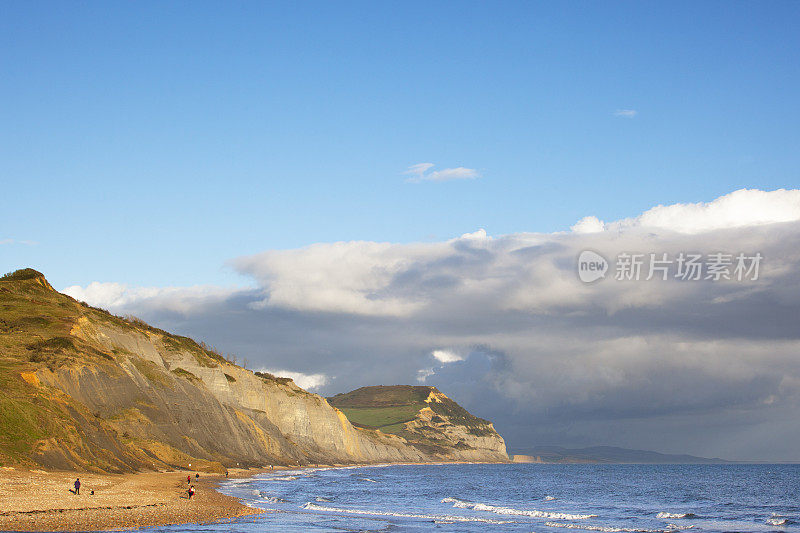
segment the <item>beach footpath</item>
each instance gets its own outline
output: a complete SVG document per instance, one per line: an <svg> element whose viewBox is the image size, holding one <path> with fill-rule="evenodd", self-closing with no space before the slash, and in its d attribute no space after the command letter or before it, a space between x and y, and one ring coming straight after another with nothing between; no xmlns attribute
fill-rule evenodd
<svg viewBox="0 0 800 533"><path fill-rule="evenodd" d="M225 479L224 475L201 473L197 479L194 472L184 471L142 473L117 475L29 470L0 467L0 531L90 531L127 529L189 523L206 523L263 512L241 504L236 498L224 495L216 490L217 485ZM231 477L248 477L264 470L230 470ZM188 497L187 475L197 492L191 501ZM80 493L76 495L74 488L75 479L80 477Z"/></svg>

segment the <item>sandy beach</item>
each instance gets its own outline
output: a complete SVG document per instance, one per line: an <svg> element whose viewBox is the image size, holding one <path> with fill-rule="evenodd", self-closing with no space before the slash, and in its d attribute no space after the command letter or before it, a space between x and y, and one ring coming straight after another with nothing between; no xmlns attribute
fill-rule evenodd
<svg viewBox="0 0 800 533"><path fill-rule="evenodd" d="M177 471L173 472L129 474L125 475L83 474L6 468L0 468L0 530L27 531L91 531L128 529L186 523L208 523L262 512L243 505L235 498L221 494L214 489L224 475L200 473L199 481L194 479L194 472ZM197 493L192 501L188 500L186 476L190 474ZM231 470L230 476L244 477L256 474L257 470ZM70 492L76 477L80 477L81 486L80 496Z"/></svg>

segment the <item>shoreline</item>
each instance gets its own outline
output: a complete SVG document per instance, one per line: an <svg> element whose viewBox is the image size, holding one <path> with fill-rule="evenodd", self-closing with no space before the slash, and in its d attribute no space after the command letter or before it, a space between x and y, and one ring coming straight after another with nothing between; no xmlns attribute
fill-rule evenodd
<svg viewBox="0 0 800 533"><path fill-rule="evenodd" d="M331 465L277 466L270 468L230 469L229 476L200 472L200 480L195 480L195 471L182 470L125 474L99 474L0 467L0 531L52 532L57 531L115 531L184 524L204 524L229 521L239 517L265 513L263 509L247 506L237 498L223 494L217 489L227 479L249 478L267 472L321 469L401 466L405 465L494 464L475 462L425 462L418 463L335 464ZM197 492L193 500L187 498L187 475L191 477ZM71 493L74 480L81 478L81 495Z"/></svg>

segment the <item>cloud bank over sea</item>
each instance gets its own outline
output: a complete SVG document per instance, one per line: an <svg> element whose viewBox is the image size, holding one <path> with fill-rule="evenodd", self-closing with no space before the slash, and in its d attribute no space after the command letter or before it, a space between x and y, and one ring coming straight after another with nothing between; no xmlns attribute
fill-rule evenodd
<svg viewBox="0 0 800 533"><path fill-rule="evenodd" d="M800 434L800 339L800 190L763 191L742 189L707 203L660 205L628 218L606 222L589 213L564 232L488 235L482 228L439 243L396 243L363 241L320 243L297 249L273 250L231 259L228 266L252 281L251 287L132 287L104 281L63 289L69 295L119 314L131 313L162 327L203 340L248 361L250 368L285 369L319 393L330 394L369 384L432 383L479 416L492 420L511 446L607 444L736 459L800 460L795 444ZM761 255L757 277L689 280L647 272L650 255L673 260L682 254L748 256ZM584 284L577 275L577 256L589 249L608 259L640 255L645 259L640 279L616 279L614 266L598 281Z"/></svg>

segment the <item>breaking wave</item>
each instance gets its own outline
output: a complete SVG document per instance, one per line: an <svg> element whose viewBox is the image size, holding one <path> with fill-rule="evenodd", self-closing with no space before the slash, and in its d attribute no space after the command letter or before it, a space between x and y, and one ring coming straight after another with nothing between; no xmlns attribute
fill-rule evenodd
<svg viewBox="0 0 800 533"><path fill-rule="evenodd" d="M570 514L557 512L552 512L536 510L523 510L507 507L503 507L474 502L470 502L448 497L441 500L442 503L452 503L455 508L473 509L471 510L490 512L503 515L524 516L536 518L549 518L567 520L578 520L596 517L597 515Z"/></svg>
<svg viewBox="0 0 800 533"><path fill-rule="evenodd" d="M778 516L774 516L766 520L766 524L774 526L778 526L787 525L793 523L792 521L787 518Z"/></svg>
<svg viewBox="0 0 800 533"><path fill-rule="evenodd" d="M257 489L253 489L250 493L254 496L260 498L264 501L271 503L275 503L286 502L282 499L274 496L272 496L265 492Z"/></svg>
<svg viewBox="0 0 800 533"><path fill-rule="evenodd" d="M306 510L329 512L334 512L346 514L377 516L388 516L404 518L412 518L446 522L476 522L494 524L504 524L513 523L513 521L505 521L474 517L468 517L441 515L430 515L407 513L399 513L380 511L374 511L355 509L349 509L330 507L317 505L311 502L308 502L301 507Z"/></svg>
<svg viewBox="0 0 800 533"><path fill-rule="evenodd" d="M691 529L695 526L680 526L673 524L668 524L665 529L628 528L608 526L603 526L584 524L565 523L553 522L546 522L545 525L549 527L555 527L571 529L577 529L591 531L597 531L607 533L672 533L684 529Z"/></svg>
<svg viewBox="0 0 800 533"><path fill-rule="evenodd" d="M657 514L657 518L664 519L677 519L698 518L694 513L678 513L660 512Z"/></svg>

